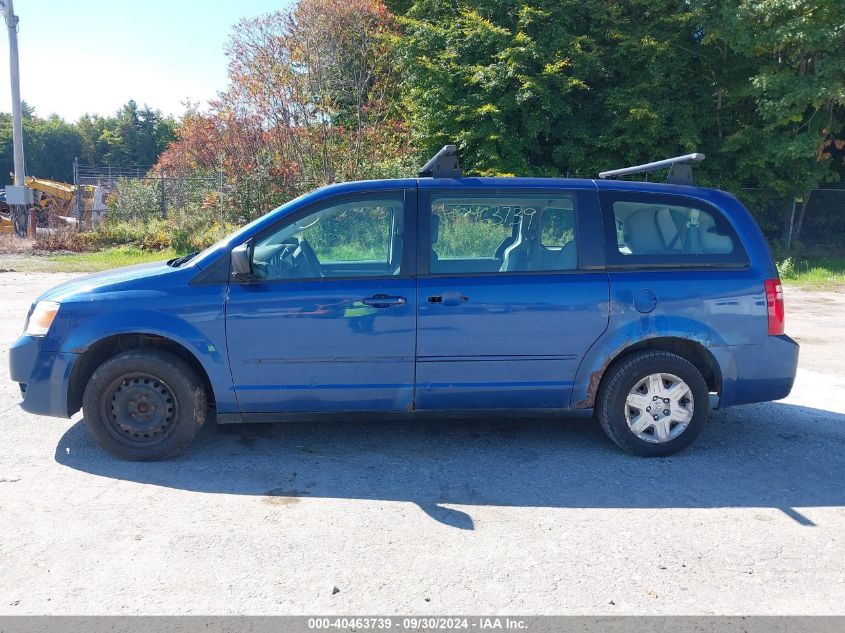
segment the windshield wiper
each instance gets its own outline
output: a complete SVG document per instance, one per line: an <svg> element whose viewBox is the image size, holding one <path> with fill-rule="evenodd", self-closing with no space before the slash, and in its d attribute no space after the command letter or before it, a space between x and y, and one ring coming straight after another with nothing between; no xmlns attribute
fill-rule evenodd
<svg viewBox="0 0 845 633"><path fill-rule="evenodd" d="M173 259L167 261L167 265L173 267L178 267L185 263L189 261L199 254L200 251L195 251Z"/></svg>

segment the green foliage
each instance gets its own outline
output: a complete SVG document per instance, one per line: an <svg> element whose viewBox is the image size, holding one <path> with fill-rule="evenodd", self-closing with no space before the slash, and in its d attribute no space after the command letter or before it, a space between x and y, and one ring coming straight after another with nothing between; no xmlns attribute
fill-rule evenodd
<svg viewBox="0 0 845 633"><path fill-rule="evenodd" d="M37 116L32 108L23 103L23 130L27 175L67 182L73 182L73 160L78 157L83 163L123 165L130 164L153 165L164 150L174 138L176 121L146 107L140 109L134 101L130 101L113 116L85 115L74 123L67 122L54 114L45 119ZM10 183L9 173L13 170L12 133L11 114L0 112L0 186Z"/></svg>
<svg viewBox="0 0 845 633"><path fill-rule="evenodd" d="M98 251L45 253L27 251L24 256L4 257L0 253L0 267L19 272L50 272L87 273L150 262L164 261L176 255L171 251L145 251L133 246L121 246Z"/></svg>
<svg viewBox="0 0 845 633"><path fill-rule="evenodd" d="M237 226L214 221L209 224L200 226L178 225L173 228L172 235L170 242L172 249L181 254L202 250L217 242L235 230Z"/></svg>
<svg viewBox="0 0 845 633"><path fill-rule="evenodd" d="M179 124L131 100L111 117L88 115L71 125L54 116L43 120L24 107L25 144L30 173L70 181L73 155L88 163L154 164L169 174L223 175L224 201L203 192L164 196L169 207L162 209L161 184L153 181L120 182L109 203L114 239L136 240L131 231L113 228L117 222L152 230L164 215L169 238L181 250L191 250L320 183L346 179L406 176L446 142L458 143L465 172L480 175L594 175L600 170L695 150L705 152L709 159L695 168L698 182L740 192L772 242L781 238L795 197L845 175L845 4L840 0L463 0L300 0L287 9L237 24L229 47L230 85L205 112L190 108ZM444 224L438 247L446 256L479 241L484 225L458 221ZM0 184L11 169L11 117L0 113ZM372 249L368 236L351 237L343 248ZM800 211L793 237L800 237L804 206Z"/></svg>
<svg viewBox="0 0 845 633"><path fill-rule="evenodd" d="M163 214L160 185L156 180L126 179L120 179L110 191L107 201L109 212L109 218L114 221L133 221L148 222L154 219L160 219Z"/></svg>
<svg viewBox="0 0 845 633"><path fill-rule="evenodd" d="M780 278L785 284L821 288L826 288L845 285L845 259L837 258L821 257L823 258L787 258L781 261L777 265Z"/></svg>
<svg viewBox="0 0 845 633"><path fill-rule="evenodd" d="M461 201L446 200L436 202L432 209L440 219L437 241L433 248L439 257L491 257L502 240L511 236L512 208L486 204L472 204Z"/></svg>
<svg viewBox="0 0 845 633"><path fill-rule="evenodd" d="M218 241L236 229L235 225L224 223L214 214L195 208L166 219L150 219L145 221L137 219L116 219L111 217L88 230L79 231L73 226L60 227L38 233L34 246L37 251L57 251L88 252L127 247L145 252L160 252L172 250L180 254L203 249Z"/></svg>
<svg viewBox="0 0 845 633"><path fill-rule="evenodd" d="M424 156L449 139L461 145L464 162L472 173L534 175L593 174L600 169L678 151L685 151L699 145L697 121L708 100L706 88L697 88L702 62L691 48L696 25L687 3L677 0L636 0L626 3L586 2L570 0L480 0L456 2L417 0L402 21L407 36L399 43L412 128Z"/></svg>
<svg viewBox="0 0 845 633"><path fill-rule="evenodd" d="M74 158L81 153L82 139L78 129L72 124L67 123L55 115L45 119L36 117L30 107L23 107L24 152L28 175L36 174L40 177L63 181L72 180ZM13 160L12 123L10 113L0 113L0 187L11 182L10 175L14 169Z"/></svg>
<svg viewBox="0 0 845 633"><path fill-rule="evenodd" d="M171 241L172 227L163 221L158 220L147 222L111 221L103 222L91 230L80 233L89 251L118 246L130 245L146 251L160 251L171 247Z"/></svg>
<svg viewBox="0 0 845 633"><path fill-rule="evenodd" d="M397 210L384 206L347 209L322 217L318 222L299 232L308 242L323 261L348 261L363 260L386 261L389 249L392 214Z"/></svg>
<svg viewBox="0 0 845 633"><path fill-rule="evenodd" d="M543 245L549 247L560 247L574 240L575 236L575 211L567 210L560 211L549 211L543 214L542 219L540 240Z"/></svg>
<svg viewBox="0 0 845 633"><path fill-rule="evenodd" d="M67 254L53 254L43 258L34 258L28 268L34 271L51 272L92 272L151 262L164 261L176 255L171 251L147 251L131 245L125 245L96 251Z"/></svg>
<svg viewBox="0 0 845 633"><path fill-rule="evenodd" d="M724 3L701 0L696 4L703 29L701 49L712 57L711 66L717 97L715 148L723 154L724 174L732 174L728 181L746 181L773 189L784 197L799 195L826 180L836 180L845 172L843 160L833 161L829 151L843 135L845 119L845 5L839 0L732 0Z"/></svg>
<svg viewBox="0 0 845 633"><path fill-rule="evenodd" d="M787 257L776 264L779 276L783 279L791 279L795 275L796 271L795 261L791 257Z"/></svg>
<svg viewBox="0 0 845 633"><path fill-rule="evenodd" d="M451 222L441 222L439 239L434 248L439 257L491 257L504 238L510 235L510 231L505 231L502 226L483 221L477 222L472 220L467 216L457 216Z"/></svg>
<svg viewBox="0 0 845 633"><path fill-rule="evenodd" d="M148 107L139 108L134 100L130 100L114 116L84 115L76 124L82 139L81 157L87 164L139 165L153 165L158 161L158 157L175 138L176 121Z"/></svg>
<svg viewBox="0 0 845 633"><path fill-rule="evenodd" d="M398 42L406 106L421 161L447 141L458 142L466 171L476 174L567 175L593 176L600 170L695 150L704 151L709 160L697 169L700 181L735 189L740 183L773 188L779 196L793 196L845 173L845 163L831 159L831 149L845 133L845 5L839 0L634 0L622 3L597 0L417 0L411 3L395 0L389 5L401 13L405 36Z"/></svg>
<svg viewBox="0 0 845 633"><path fill-rule="evenodd" d="M159 251L170 248L172 227L161 221L146 222L107 221L99 224L90 230L82 231L71 225L54 227L49 231L39 231L35 240L34 249L44 251L60 251L83 252L105 249L120 246L131 246L144 251Z"/></svg>
<svg viewBox="0 0 845 633"><path fill-rule="evenodd" d="M72 181L73 173L73 160L81 153L82 139L76 126L66 122L55 114L47 119L28 118L24 127L24 149L28 174L60 181Z"/></svg>

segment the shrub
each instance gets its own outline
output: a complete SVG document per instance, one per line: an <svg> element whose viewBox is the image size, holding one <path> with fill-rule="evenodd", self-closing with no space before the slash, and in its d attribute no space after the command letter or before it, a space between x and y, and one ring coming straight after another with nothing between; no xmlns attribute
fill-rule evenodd
<svg viewBox="0 0 845 633"><path fill-rule="evenodd" d="M234 230L238 226L221 220L218 205L207 205L192 203L181 209L174 211L168 219L168 223L171 228L171 247L179 253L185 253L204 249Z"/></svg>
<svg viewBox="0 0 845 633"><path fill-rule="evenodd" d="M236 229L236 226L228 224L223 224L215 222L210 226L196 230L192 230L185 228L176 229L173 233L171 244L172 248L178 253L185 253L204 249L218 241Z"/></svg>
<svg viewBox="0 0 845 633"><path fill-rule="evenodd" d="M218 206L192 203L181 209L173 212L171 216L165 220L154 217L143 219L128 217L126 213L110 212L106 220L85 231L78 231L75 226L64 225L55 227L48 231L40 231L35 242L35 249L47 251L76 251L98 250L124 246L132 246L141 250L154 252L171 248L180 253L201 250L221 239L238 226L221 220Z"/></svg>
<svg viewBox="0 0 845 633"><path fill-rule="evenodd" d="M166 222L159 220L147 222L137 222L107 220L92 229L84 233L90 248L99 249L125 245L133 245L144 250L157 251L166 249L171 246L170 230Z"/></svg>
<svg viewBox="0 0 845 633"><path fill-rule="evenodd" d="M65 251L82 252L89 249L89 242L85 233L78 231L76 227L72 225L61 225L42 230L37 232L34 242L34 249L46 251Z"/></svg>
<svg viewBox="0 0 845 633"><path fill-rule="evenodd" d="M792 257L788 257L776 264L779 275L781 279L788 279L792 278L795 274L796 270L795 262Z"/></svg>
<svg viewBox="0 0 845 633"><path fill-rule="evenodd" d="M126 179L121 179L116 182L108 197L109 219L124 222L140 221L144 222L159 219L162 213L161 200L161 186L158 180Z"/></svg>

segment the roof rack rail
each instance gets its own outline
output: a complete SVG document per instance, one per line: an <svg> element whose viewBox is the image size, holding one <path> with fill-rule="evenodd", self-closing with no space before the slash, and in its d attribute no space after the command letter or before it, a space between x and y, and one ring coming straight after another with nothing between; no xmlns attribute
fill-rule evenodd
<svg viewBox="0 0 845 633"><path fill-rule="evenodd" d="M454 144L447 144L440 150L423 166L419 172L419 177L448 178L461 178L461 173L458 162L457 149Z"/></svg>
<svg viewBox="0 0 845 633"><path fill-rule="evenodd" d="M694 184L691 167L691 163L704 160L705 155L701 153L694 153L658 161L599 173L599 179L612 179L626 175L650 172L670 167L666 182L671 184L690 185Z"/></svg>

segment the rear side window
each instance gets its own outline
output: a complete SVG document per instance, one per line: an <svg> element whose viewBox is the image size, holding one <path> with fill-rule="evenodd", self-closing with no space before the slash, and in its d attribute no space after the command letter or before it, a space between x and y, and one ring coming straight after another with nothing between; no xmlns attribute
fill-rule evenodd
<svg viewBox="0 0 845 633"><path fill-rule="evenodd" d="M715 208L699 201L673 196L620 193L603 193L602 200L608 227L613 232L607 236L608 265L698 266L734 266L747 264L747 258L738 237L727 219Z"/></svg>

